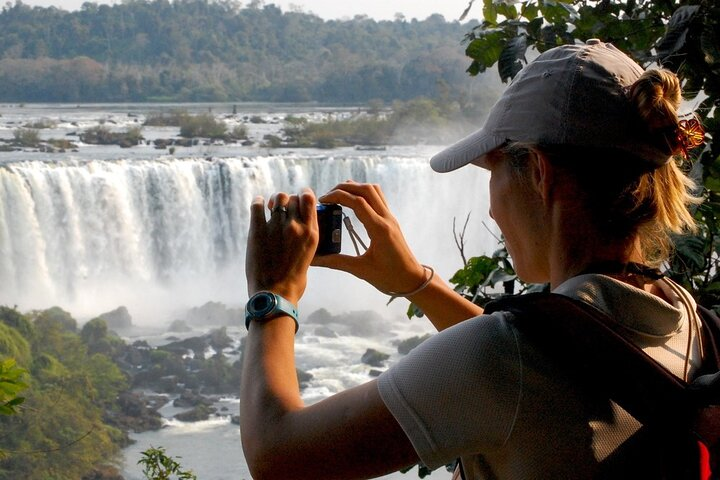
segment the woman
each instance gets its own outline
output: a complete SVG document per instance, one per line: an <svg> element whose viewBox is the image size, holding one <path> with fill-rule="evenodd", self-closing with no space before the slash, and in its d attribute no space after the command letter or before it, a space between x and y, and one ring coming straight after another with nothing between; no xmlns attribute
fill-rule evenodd
<svg viewBox="0 0 720 480"><path fill-rule="evenodd" d="M248 289L251 296L241 395L241 427L243 447L254 478L372 478L421 461L433 469L461 458L455 476L469 479L502 478L590 478L599 476L604 462L641 427L617 405L574 384L563 368L513 327L502 311L484 316L481 308L460 297L412 256L378 186L346 182L318 200L343 205L353 210L372 238L368 251L358 257L339 255L313 258L318 236L313 192L307 190L298 195L277 194L269 200L270 218L266 220L263 198L253 201L247 256ZM697 202L688 192L692 185L672 159L694 144L676 115L681 96L677 78L670 72L643 70L611 45L594 40L586 44L559 47L546 52L523 69L492 110L484 127L431 159L433 169L443 172L471 164L490 170L490 214L499 225L520 278L528 282L548 282L553 291L593 304L626 327L629 338L680 378L690 378L700 361L695 303L681 287L652 273L668 252L668 234L694 228L687 206ZM293 357L294 310L306 287L306 271L311 264L347 271L385 292L398 292L420 307L440 332L378 378L306 408L300 398ZM271 304L277 296L286 305L273 309Z"/></svg>

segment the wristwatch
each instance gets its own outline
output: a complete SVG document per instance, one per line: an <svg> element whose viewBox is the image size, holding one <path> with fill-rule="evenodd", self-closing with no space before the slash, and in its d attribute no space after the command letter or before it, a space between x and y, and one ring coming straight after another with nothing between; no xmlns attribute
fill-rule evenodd
<svg viewBox="0 0 720 480"><path fill-rule="evenodd" d="M245 316L246 318L246 327L249 331L250 322L254 320L259 321L266 321L284 315L292 317L295 322L295 333L299 328L297 307L291 302L281 296L271 292L262 291L253 295L247 303Z"/></svg>

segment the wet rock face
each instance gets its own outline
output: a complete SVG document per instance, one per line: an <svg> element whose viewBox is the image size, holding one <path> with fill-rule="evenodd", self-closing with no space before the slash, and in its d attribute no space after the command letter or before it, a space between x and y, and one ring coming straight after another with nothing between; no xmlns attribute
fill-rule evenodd
<svg viewBox="0 0 720 480"><path fill-rule="evenodd" d="M156 411L168 401L167 397L160 395L147 395L137 392L125 392L119 396L118 403L120 407L120 412L114 415L111 422L116 426L139 433L146 431L160 429L162 425L160 412Z"/></svg>
<svg viewBox="0 0 720 480"><path fill-rule="evenodd" d="M374 349L368 348L361 358L361 362L368 365L379 368L385 366L385 362L390 358L390 355L378 351Z"/></svg>

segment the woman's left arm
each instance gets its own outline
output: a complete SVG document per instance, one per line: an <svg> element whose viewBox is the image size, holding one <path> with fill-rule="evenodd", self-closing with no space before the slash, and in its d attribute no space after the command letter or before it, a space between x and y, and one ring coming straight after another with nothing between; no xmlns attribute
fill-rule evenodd
<svg viewBox="0 0 720 480"><path fill-rule="evenodd" d="M295 323L292 317L284 315L269 320L251 321L243 355L240 416L243 449L254 479L276 478L310 479L338 479L369 478L394 471L417 462L418 457L410 442L380 397L376 382L372 381L328 398L311 406L304 406L300 395L294 360ZM264 200L256 198L251 208L251 223L246 259L249 295L265 290L280 295L297 305L305 289L307 270L314 255L318 236L314 194L307 189L299 196L277 195L270 200L271 214L269 221L265 219Z"/></svg>
<svg viewBox="0 0 720 480"><path fill-rule="evenodd" d="M295 324L291 317L280 317L267 322L251 324L244 352L241 393L241 430L243 449L254 480L286 478L319 480L324 479L350 479L371 478L395 471L418 462L418 457L410 442L380 397L375 380L332 396L318 403L306 407L301 400L294 360L294 342Z"/></svg>

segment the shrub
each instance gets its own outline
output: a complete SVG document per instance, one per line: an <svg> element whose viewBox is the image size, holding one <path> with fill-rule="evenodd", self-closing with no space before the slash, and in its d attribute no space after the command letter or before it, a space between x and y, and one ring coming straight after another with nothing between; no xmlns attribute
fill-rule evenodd
<svg viewBox="0 0 720 480"><path fill-rule="evenodd" d="M181 126L184 119L185 119L189 116L187 112L183 110L175 110L175 111L152 114L148 115L143 125L150 126Z"/></svg>
<svg viewBox="0 0 720 480"><path fill-rule="evenodd" d="M187 116L182 119L180 127L180 136L187 138L200 137L215 139L225 139L227 127L225 123L215 119L215 117L209 114L204 114L193 116Z"/></svg>
<svg viewBox="0 0 720 480"><path fill-rule="evenodd" d="M37 147L41 142L38 129L29 128L20 128L13 131L15 143L20 146L25 147Z"/></svg>

